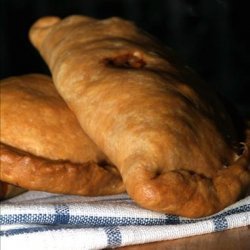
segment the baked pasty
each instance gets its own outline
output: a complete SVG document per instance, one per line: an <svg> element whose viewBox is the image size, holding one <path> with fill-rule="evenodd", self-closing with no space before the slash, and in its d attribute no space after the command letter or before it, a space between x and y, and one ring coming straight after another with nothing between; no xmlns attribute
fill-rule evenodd
<svg viewBox="0 0 250 250"><path fill-rule="evenodd" d="M123 183L119 173L106 157L89 138L82 130L74 115L69 109L57 92L50 78L46 76L37 74L31 74L17 77L12 77L5 79L0 82L1 94L1 117L0 124L1 128L0 161L1 166L0 173L0 180L26 189L69 194L94 195L101 195L121 193L125 191Z"/></svg>
<svg viewBox="0 0 250 250"><path fill-rule="evenodd" d="M198 217L213 214L234 202L243 196L250 184L248 147L238 135L231 118L214 92L210 89L187 67L178 61L171 50L163 47L152 38L144 33L130 22L117 18L99 20L83 16L71 16L61 20L57 17L44 17L35 22L30 31L30 39L50 68L56 88L76 116L82 128L96 144L118 168L123 179L127 192L140 206L157 211L191 217Z"/></svg>

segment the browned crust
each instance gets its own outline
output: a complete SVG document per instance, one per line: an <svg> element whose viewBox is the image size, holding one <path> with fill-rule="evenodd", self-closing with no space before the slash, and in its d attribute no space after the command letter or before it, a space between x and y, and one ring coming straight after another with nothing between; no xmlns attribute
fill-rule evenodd
<svg viewBox="0 0 250 250"><path fill-rule="evenodd" d="M87 195L104 195L120 193L125 191L124 188L121 177L115 169L109 166L100 166L96 163L92 162L88 162L84 164L75 164L68 161L59 161L51 160L36 156L1 143L0 146L0 161L1 167L0 171L1 175L1 181L9 183L26 189L68 194Z"/></svg>
<svg viewBox="0 0 250 250"><path fill-rule="evenodd" d="M249 159L249 150L246 146L243 154L239 157L239 139L233 123L216 94L207 87L185 66L176 62L175 57L168 51L163 50L154 40L144 34L131 23L118 18L112 18L101 21L81 16L71 16L61 20L57 18L50 26L47 17L38 20L29 31L31 40L50 67L57 90L72 109L84 130L119 169L128 192L135 201L143 207L158 211L192 217L206 216L216 212L241 198L250 184Z"/></svg>
<svg viewBox="0 0 250 250"><path fill-rule="evenodd" d="M173 170L159 174L151 170L147 171L146 168L138 170L138 172L135 170L126 176L125 183L129 193L137 202L153 210L186 216L191 217L199 217L213 214L221 210L227 206L235 202L246 195L250 186L250 180L249 149L246 148L244 154L230 166L220 170L213 178L209 178L203 175L184 169ZM139 180L135 180L131 175L140 175Z"/></svg>
<svg viewBox="0 0 250 250"><path fill-rule="evenodd" d="M118 193L124 191L124 187L118 173L111 165L103 154L83 131L77 121L74 115L67 106L56 90L50 77L39 74L31 74L21 76L8 78L1 80L1 118L0 122L1 128L1 159L0 180L28 189L62 193L93 195ZM3 187L12 187L5 184ZM7 190L2 190L6 194Z"/></svg>

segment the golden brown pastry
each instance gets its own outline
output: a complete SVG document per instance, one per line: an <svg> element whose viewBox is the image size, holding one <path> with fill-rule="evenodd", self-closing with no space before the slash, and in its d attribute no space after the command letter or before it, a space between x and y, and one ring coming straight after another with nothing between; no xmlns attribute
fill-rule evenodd
<svg viewBox="0 0 250 250"><path fill-rule="evenodd" d="M62 20L57 17L45 17L38 20L30 29L30 39L47 63L52 73L56 88L79 120L81 127L118 168L122 176L127 192L141 206L153 210L190 217L198 217L212 214L231 204L244 195L250 184L249 161L249 154L246 146L242 148L232 121L214 92L201 82L191 70L179 63L170 50L164 48L129 22L118 18L112 18L101 21L83 16L71 16Z"/></svg>
<svg viewBox="0 0 250 250"><path fill-rule="evenodd" d="M8 199L18 195L25 192L26 190L22 188L16 186L3 182L0 181L0 200Z"/></svg>
<svg viewBox="0 0 250 250"><path fill-rule="evenodd" d="M103 154L82 130L74 115L69 109L56 90L50 78L46 76L37 74L6 78L0 82L1 94L1 117L0 124L1 128L0 161L1 165L0 172L0 180L18 186L28 189L70 194L93 195L100 195L120 193L124 191L124 187L120 175Z"/></svg>

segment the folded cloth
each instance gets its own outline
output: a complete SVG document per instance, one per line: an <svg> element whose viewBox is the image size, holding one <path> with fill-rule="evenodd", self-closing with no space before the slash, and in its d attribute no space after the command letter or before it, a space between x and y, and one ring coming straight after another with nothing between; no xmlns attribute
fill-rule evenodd
<svg viewBox="0 0 250 250"><path fill-rule="evenodd" d="M0 238L1 250L14 249L23 249L27 250L32 249L51 249L68 250L72 249L76 250L81 249L99 249L151 242L163 240L167 240L215 232L250 225L250 196L249 196L230 206L215 215L198 219L190 219L151 211L138 207L126 194L109 196L95 197L85 197L69 195L59 195L42 192L38 192L30 191L1 203L0 222L1 229Z"/></svg>

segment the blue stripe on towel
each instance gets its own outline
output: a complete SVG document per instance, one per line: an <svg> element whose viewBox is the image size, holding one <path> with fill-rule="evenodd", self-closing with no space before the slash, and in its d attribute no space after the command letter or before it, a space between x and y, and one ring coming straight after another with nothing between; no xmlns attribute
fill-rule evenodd
<svg viewBox="0 0 250 250"><path fill-rule="evenodd" d="M181 224L180 217L175 215L166 215L165 221L165 225L172 225Z"/></svg>
<svg viewBox="0 0 250 250"><path fill-rule="evenodd" d="M4 215L0 215L0 225L20 224L35 224L33 223L40 224L53 224L53 223L55 219L55 215L53 214L41 214L43 213L37 214L32 214L29 213L25 214L18 214Z"/></svg>
<svg viewBox="0 0 250 250"><path fill-rule="evenodd" d="M57 224L66 225L81 225L85 227L115 226L138 225L165 225L188 224L193 223L210 219L215 221L216 225L218 224L222 217L245 212L250 211L250 204L248 204L235 208L229 210L210 217L195 219L179 218L181 217L170 215L165 215L165 218L150 218L122 217L103 216L93 215L89 216L85 215L70 215L70 206L63 204L59 204L54 207L54 212L45 214L46 213L30 213L2 215L0 213L0 225L15 224L38 224L59 225ZM220 228L218 225L216 228Z"/></svg>
<svg viewBox="0 0 250 250"><path fill-rule="evenodd" d="M59 224L82 225L86 227L111 226L116 226L120 225L124 226L129 225L162 225L179 224L179 218L172 216L166 216L166 218L145 218L123 217L119 217L97 216L75 215L70 215L68 210L65 210L61 207L57 207L55 210L55 214L22 214L6 215L0 216L0 225L21 224L47 224L54 225Z"/></svg>
<svg viewBox="0 0 250 250"><path fill-rule="evenodd" d="M69 224L77 224L89 226L96 226L94 227L103 226L117 226L138 225L166 225L179 224L180 220L178 216L174 216L168 215L164 218L144 218L124 217L117 217L97 216L84 216L78 215L80 216L71 216L70 219Z"/></svg>
<svg viewBox="0 0 250 250"><path fill-rule="evenodd" d="M218 216L222 215L220 216L226 216L239 213L250 211L250 204L245 204L247 205L242 205L242 206L231 209L227 211L223 212L222 213L218 215Z"/></svg>
<svg viewBox="0 0 250 250"><path fill-rule="evenodd" d="M219 216L213 219L214 226L214 230L215 232L220 231L226 230L228 227L228 223L226 218L222 216Z"/></svg>
<svg viewBox="0 0 250 250"><path fill-rule="evenodd" d="M53 223L54 225L57 224L68 224L70 218L70 214L69 207L67 205L63 204L60 204L55 206L55 215Z"/></svg>
<svg viewBox="0 0 250 250"><path fill-rule="evenodd" d="M120 231L118 227L108 227L104 228L104 230L107 236L107 246L110 247L117 247L121 245L122 241L122 236Z"/></svg>

